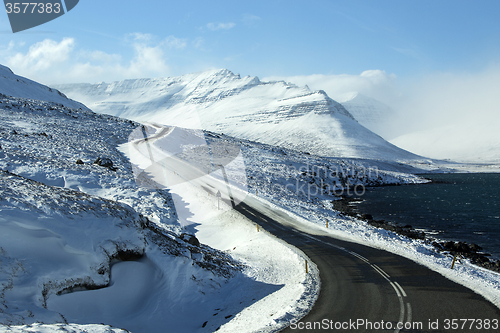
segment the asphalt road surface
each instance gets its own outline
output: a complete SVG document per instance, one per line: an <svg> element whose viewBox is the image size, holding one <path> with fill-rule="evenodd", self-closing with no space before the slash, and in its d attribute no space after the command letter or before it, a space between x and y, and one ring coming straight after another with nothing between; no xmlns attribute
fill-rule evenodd
<svg viewBox="0 0 500 333"><path fill-rule="evenodd" d="M164 184L166 179L171 184L180 184L187 181L212 194L221 193L221 199L231 207L238 203L235 209L271 233L303 251L319 268L321 283L320 294L310 313L298 322L294 322L283 332L477 332L500 332L500 310L481 296L427 268L412 261L385 251L337 239L319 229L308 228L295 221L285 213L271 208L261 201L245 195L236 189L230 190L222 164L223 178L205 177L204 166L192 163L172 154L162 155L161 147L156 147L154 142L169 136L173 128L158 128L158 132L148 137L147 133L133 143L134 151L152 163L144 172L145 178L153 184Z"/></svg>
<svg viewBox="0 0 500 333"><path fill-rule="evenodd" d="M500 332L500 310L490 302L472 291L415 262L389 252L333 238L325 233L317 232L310 234L298 224L293 222L287 214L271 209L257 200L247 197L245 201L236 206L236 210L258 224L264 229L303 251L317 266L320 272L321 288L319 297L309 314L296 323L292 324L282 332L470 332Z"/></svg>

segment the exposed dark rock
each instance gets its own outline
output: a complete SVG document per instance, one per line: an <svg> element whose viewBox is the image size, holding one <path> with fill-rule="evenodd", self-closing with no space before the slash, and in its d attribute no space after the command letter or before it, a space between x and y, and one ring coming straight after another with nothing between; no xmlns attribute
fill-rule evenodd
<svg viewBox="0 0 500 333"><path fill-rule="evenodd" d="M361 217L363 220L373 220L373 216L370 214L362 214Z"/></svg>
<svg viewBox="0 0 500 333"><path fill-rule="evenodd" d="M481 252L482 248L476 244L468 244L464 242L442 241L442 242L427 238L427 242L432 244L437 251L441 252L445 251L457 256L469 259L473 264L493 271L500 272L500 260L494 260L489 258L490 254ZM411 225L399 226L383 220L373 220L370 214L360 214L356 211L356 207L351 203L360 200L355 198L345 197L341 197L341 200L332 200L333 209L339 211L345 215L359 218L363 220L368 224L377 228L381 228L414 239L426 240L426 236L425 232L414 230Z"/></svg>
<svg viewBox="0 0 500 333"><path fill-rule="evenodd" d="M121 261L135 261L141 259L144 255L144 249L133 249L135 250L129 249L125 249L127 250L118 250L117 253L111 258L113 259Z"/></svg>
<svg viewBox="0 0 500 333"><path fill-rule="evenodd" d="M85 163L80 159L79 158L76 162L76 164L82 165Z"/></svg>
<svg viewBox="0 0 500 333"><path fill-rule="evenodd" d="M444 249L444 247L438 242L434 241L433 243L432 241L432 245L439 251L443 251Z"/></svg>
<svg viewBox="0 0 500 333"><path fill-rule="evenodd" d="M113 167L113 163L111 159L103 157L104 158L99 157L92 163L104 167L116 172L117 168Z"/></svg>
<svg viewBox="0 0 500 333"><path fill-rule="evenodd" d="M482 250L482 249L483 248L478 245L474 243L473 243L469 245L470 250L473 252L478 252Z"/></svg>
<svg viewBox="0 0 500 333"><path fill-rule="evenodd" d="M479 252L483 249L479 245L475 244L468 244L464 242L455 242L451 241L439 242L436 241L431 244L440 252L447 251L454 255L468 259L474 264L481 267L495 271L500 272L500 261L491 259L488 258L491 254Z"/></svg>
<svg viewBox="0 0 500 333"><path fill-rule="evenodd" d="M188 234L184 233L183 232L180 236L181 239L186 242L194 246L199 247L200 245L200 243L198 239L193 235Z"/></svg>

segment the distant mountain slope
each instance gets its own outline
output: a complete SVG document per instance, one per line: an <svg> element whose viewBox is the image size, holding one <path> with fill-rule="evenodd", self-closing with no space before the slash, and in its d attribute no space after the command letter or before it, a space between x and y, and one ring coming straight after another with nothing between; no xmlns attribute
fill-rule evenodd
<svg viewBox="0 0 500 333"><path fill-rule="evenodd" d="M324 91L312 91L307 87L299 87L282 81L262 82L256 77L241 77L223 69L168 78L126 80L118 82L93 84L70 84L55 86L70 97L81 101L97 112L110 114L139 121L147 121L192 128L201 128L259 142L290 148L319 155L390 160L400 160L419 159L420 157L394 146L358 123L344 107L327 96Z"/></svg>
<svg viewBox="0 0 500 333"><path fill-rule="evenodd" d="M69 99L59 91L26 78L15 74L7 66L0 65L0 93L6 95L21 98L26 98L57 103L72 108L89 110L86 106L76 101Z"/></svg>
<svg viewBox="0 0 500 333"><path fill-rule="evenodd" d="M390 141L416 153L421 153L432 158L449 159L458 161L479 162L487 162L500 163L500 137L498 133L499 122L494 119L475 119L473 118L466 122L450 123L449 125L436 128L413 132L398 137Z"/></svg>
<svg viewBox="0 0 500 333"><path fill-rule="evenodd" d="M382 136L387 132L388 120L395 115L395 111L385 104L375 99L356 92L347 93L337 98L337 101L341 103L355 118L362 125L374 132Z"/></svg>

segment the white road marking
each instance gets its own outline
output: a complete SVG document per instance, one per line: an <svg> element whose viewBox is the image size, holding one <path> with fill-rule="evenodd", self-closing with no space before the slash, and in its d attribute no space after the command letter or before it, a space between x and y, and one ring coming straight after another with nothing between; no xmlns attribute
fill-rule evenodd
<svg viewBox="0 0 500 333"><path fill-rule="evenodd" d="M307 237L316 241L320 242L320 240L314 237L304 233L303 235Z"/></svg>
<svg viewBox="0 0 500 333"><path fill-rule="evenodd" d="M391 285L394 289L395 290L399 300L400 304L400 312L399 323L403 323L405 312L405 308L402 295L396 286L392 281L389 281ZM399 333L401 329L397 329L396 328L395 333Z"/></svg>
<svg viewBox="0 0 500 333"><path fill-rule="evenodd" d="M403 296L403 297L407 297L407 295L404 290L398 283L399 282L394 282L396 285L400 290Z"/></svg>
<svg viewBox="0 0 500 333"><path fill-rule="evenodd" d="M411 304L409 303L407 303L407 321L408 323L412 322L412 311Z"/></svg>
<svg viewBox="0 0 500 333"><path fill-rule="evenodd" d="M378 266L375 264L370 264L369 260L356 252L350 251L342 247L334 245L307 234L303 232L303 235L313 240L317 241L335 248L343 250L350 254L367 263L385 279L388 281L395 291L397 295L400 305L400 310L399 323L403 323L405 316L405 304L402 297L408 297L404 290L399 283L390 280L391 276ZM412 310L411 306L408 301L406 304L406 310L407 318L406 322L412 322ZM397 329L393 332L399 333L401 329Z"/></svg>
<svg viewBox="0 0 500 333"><path fill-rule="evenodd" d="M381 270L378 266L371 264L370 266L377 272L385 279L389 282L392 283L389 276L388 277L386 273Z"/></svg>
<svg viewBox="0 0 500 333"><path fill-rule="evenodd" d="M369 263L369 260L366 258L354 252L350 251L348 252L358 258L367 263Z"/></svg>
<svg viewBox="0 0 500 333"><path fill-rule="evenodd" d="M389 282L396 292L398 297L398 298L402 298L402 294L401 293L394 283L391 281L389 281Z"/></svg>
<svg viewBox="0 0 500 333"><path fill-rule="evenodd" d="M388 279L390 279L390 275L388 274L378 266L375 264L371 265L376 269L384 276Z"/></svg>

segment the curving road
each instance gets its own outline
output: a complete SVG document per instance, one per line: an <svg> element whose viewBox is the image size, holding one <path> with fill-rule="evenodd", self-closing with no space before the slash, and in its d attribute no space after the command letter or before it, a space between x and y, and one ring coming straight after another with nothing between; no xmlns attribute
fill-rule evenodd
<svg viewBox="0 0 500 333"><path fill-rule="evenodd" d="M271 233L303 251L318 267L320 272L321 288L319 298L308 315L287 328L282 332L324 332L328 331L349 332L498 332L500 328L500 310L481 296L427 268L412 261L388 252L349 242L339 240L319 231L313 235L296 223L286 214L272 209L256 199L248 197L235 209Z"/></svg>
<svg viewBox="0 0 500 333"><path fill-rule="evenodd" d="M153 142L170 134L172 129L165 128L148 137L146 133L133 143L134 151L152 164L143 173L155 183L160 184L167 178L170 184L178 184L187 181L214 195L220 192L230 208L239 202L235 209L271 233L303 251L320 268L321 290L317 301L310 312L298 322L293 322L284 332L430 332L500 332L500 310L481 296L427 268L412 261L385 251L337 239L317 228L309 228L295 221L283 212L271 208L256 198L246 197L244 192L234 188L230 191L227 178L204 177L208 172L189 162L172 155L159 161L153 156L161 153Z"/></svg>

